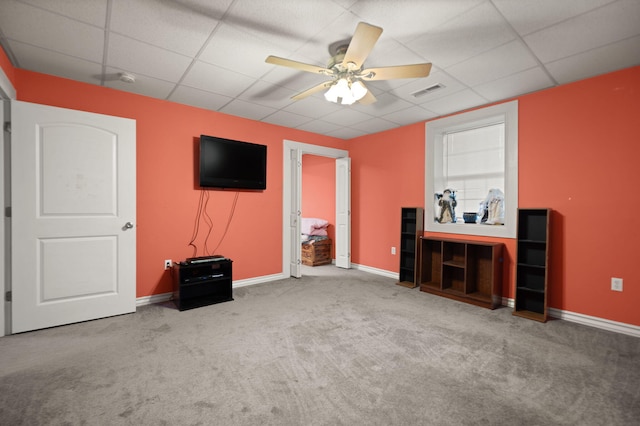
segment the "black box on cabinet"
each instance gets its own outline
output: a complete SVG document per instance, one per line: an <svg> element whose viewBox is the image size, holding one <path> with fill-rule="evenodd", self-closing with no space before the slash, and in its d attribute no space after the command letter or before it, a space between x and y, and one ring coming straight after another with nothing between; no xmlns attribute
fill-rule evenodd
<svg viewBox="0 0 640 426"><path fill-rule="evenodd" d="M193 259L191 261L178 263L175 268L174 279L174 290L173 297L177 308L181 311L233 300L232 293L232 260L223 258L201 260Z"/></svg>

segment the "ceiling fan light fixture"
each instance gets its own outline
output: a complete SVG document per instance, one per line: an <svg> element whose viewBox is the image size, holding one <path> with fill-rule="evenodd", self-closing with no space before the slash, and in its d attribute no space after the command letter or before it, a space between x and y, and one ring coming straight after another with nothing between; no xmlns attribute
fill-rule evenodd
<svg viewBox="0 0 640 426"><path fill-rule="evenodd" d="M341 78L334 83L324 95L326 100L331 102L338 103L345 105L351 105L366 95L367 90L362 82L358 81L351 83L345 78Z"/></svg>

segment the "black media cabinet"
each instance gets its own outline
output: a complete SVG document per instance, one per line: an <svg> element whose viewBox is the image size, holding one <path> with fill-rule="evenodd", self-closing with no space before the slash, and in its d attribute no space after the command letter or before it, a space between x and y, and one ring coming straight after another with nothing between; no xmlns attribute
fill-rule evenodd
<svg viewBox="0 0 640 426"><path fill-rule="evenodd" d="M214 260L204 260L194 259L176 264L174 274L174 291L173 298L177 308L181 311L233 300L232 293L232 260L224 258L218 258Z"/></svg>

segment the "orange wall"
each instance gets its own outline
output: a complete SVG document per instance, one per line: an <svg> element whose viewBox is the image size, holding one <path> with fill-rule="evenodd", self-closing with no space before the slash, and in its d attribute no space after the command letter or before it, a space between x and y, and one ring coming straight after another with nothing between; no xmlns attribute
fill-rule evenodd
<svg viewBox="0 0 640 426"><path fill-rule="evenodd" d="M553 209L551 233L550 286L550 307L640 326L640 273L636 245L640 238L640 230L634 223L635 212L640 211L640 198L635 187L640 181L640 140L637 121L640 113L640 66L519 97L519 206L523 208L548 207ZM401 206L424 206L424 123L359 138L350 142L349 148L352 159L354 232L353 261L358 263L398 272L397 257L390 255L389 247L399 243L399 214ZM514 297L515 240L502 240L506 245L504 296ZM610 277L624 278L624 292L610 291Z"/></svg>
<svg viewBox="0 0 640 426"><path fill-rule="evenodd" d="M319 218L324 219L329 221L328 233L330 238L335 242L335 194L336 176L335 159L320 156L310 155L303 155L302 164L302 217ZM334 259L334 248L332 244L331 254Z"/></svg>
<svg viewBox="0 0 640 426"><path fill-rule="evenodd" d="M391 254L391 247L398 248L400 241L400 219L402 207L424 207L424 196L425 132L424 123L420 123L354 139L349 143L349 150L352 161L352 262L394 272L399 272L399 257Z"/></svg>
<svg viewBox="0 0 640 426"><path fill-rule="evenodd" d="M170 272L163 269L163 259L181 260L196 255L188 245L193 233L200 193L195 183L196 140L202 133L268 145L267 188L264 192L240 192L234 214L227 235L216 252L234 260L233 279L238 280L280 273L282 269L282 148L284 139L342 149L347 145L342 140L231 116L215 112L23 70L16 68L16 88L19 100L136 119L137 123L137 297L166 293L172 290ZM232 208L235 192L231 191L208 190L208 212L215 224L207 246L212 250L217 246L224 231ZM206 224L201 222L199 237L196 242L200 250L197 255L203 255L204 239Z"/></svg>

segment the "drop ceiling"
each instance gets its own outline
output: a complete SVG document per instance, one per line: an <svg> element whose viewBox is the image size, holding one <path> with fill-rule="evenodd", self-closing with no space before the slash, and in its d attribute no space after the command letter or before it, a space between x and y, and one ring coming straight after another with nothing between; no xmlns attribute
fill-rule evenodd
<svg viewBox="0 0 640 426"><path fill-rule="evenodd" d="M381 131L640 64L640 0L214 0L0 0L0 42L16 67L283 126L346 139ZM343 106L327 102L320 93L296 102L290 97L322 82L326 77L267 64L264 58L273 55L326 67L331 43L350 38L360 20L385 29L365 63L367 68L428 62L434 65L428 78L383 81L366 83L378 100L375 104ZM125 83L118 78L124 72L135 75L135 83ZM443 86L435 90L424 90L437 85Z"/></svg>

